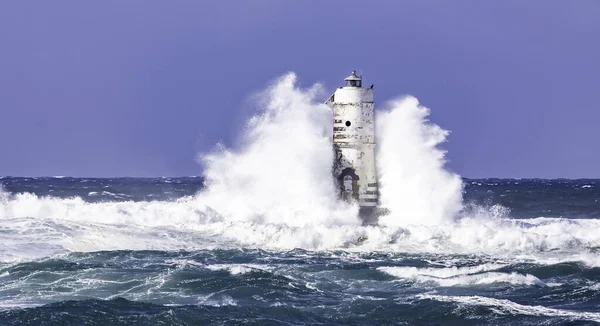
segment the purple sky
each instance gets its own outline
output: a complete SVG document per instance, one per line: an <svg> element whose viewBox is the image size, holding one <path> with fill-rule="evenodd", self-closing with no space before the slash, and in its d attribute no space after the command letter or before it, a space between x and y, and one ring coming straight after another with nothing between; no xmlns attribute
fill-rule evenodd
<svg viewBox="0 0 600 326"><path fill-rule="evenodd" d="M0 175L28 176L53 175L92 176L163 176L202 175L195 154L212 148L218 140L231 144L239 128L247 97L287 71L296 71L303 86L322 81L332 91L352 69L363 70L366 84L375 83L378 103L408 92L432 109L432 121L453 132L447 144L449 168L467 177L600 177L600 1L295 1L78 1L6 1L0 4Z"/></svg>

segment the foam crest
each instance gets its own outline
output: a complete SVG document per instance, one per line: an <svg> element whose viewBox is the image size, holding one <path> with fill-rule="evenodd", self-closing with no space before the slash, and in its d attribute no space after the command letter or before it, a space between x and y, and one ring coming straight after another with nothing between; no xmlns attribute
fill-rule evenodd
<svg viewBox="0 0 600 326"><path fill-rule="evenodd" d="M253 264L215 264L213 265L206 265L205 268L214 271L218 271L223 270L227 271L232 275L240 275L252 272L253 271L271 271L273 268L269 266Z"/></svg>
<svg viewBox="0 0 600 326"><path fill-rule="evenodd" d="M377 113L377 140L378 144L377 165L379 177L381 205L392 212L381 218L380 223L387 225L405 225L409 223L425 224L435 224L455 217L462 207L462 182L459 176L444 169L446 152L436 147L444 141L449 132L428 121L429 109L420 105L417 99L410 96L387 102L388 109Z"/></svg>
<svg viewBox="0 0 600 326"><path fill-rule="evenodd" d="M464 218L454 222L445 222L437 225L373 226L314 224L302 226L254 221L233 221L215 218L216 213L199 208L198 198L185 198L172 202L133 202L87 203L79 198L62 199L50 197L38 197L32 194L4 195L5 199L0 205L0 218L2 224L0 260L13 260L22 257L41 257L68 251L86 251L131 249L135 250L152 249L160 250L195 249L222 247L241 247L281 250L300 248L314 250L343 249L353 251L389 251L423 253L483 253L510 257L514 259L550 264L571 261L580 261L591 266L598 266L598 256L592 251L600 245L600 220L543 218L527 220L515 220L480 216Z"/></svg>
<svg viewBox="0 0 600 326"><path fill-rule="evenodd" d="M500 299L478 296L452 296L430 295L418 295L417 298L422 299L429 299L444 302L457 303L472 306L484 306L488 307L496 313L503 315L527 315L534 316L557 317L564 317L573 320L587 320L600 322L600 313L592 312L581 312L562 309L550 308L537 305L536 306L522 305L506 299Z"/></svg>
<svg viewBox="0 0 600 326"><path fill-rule="evenodd" d="M379 267L378 270L401 279L409 279L421 283L435 283L443 287L462 286L479 285L501 283L516 285L523 285L546 286L546 284L536 277L532 275L528 274L492 272L486 272L503 267L503 265L487 264L478 266L457 268L426 268L404 267Z"/></svg>
<svg viewBox="0 0 600 326"><path fill-rule="evenodd" d="M231 296L227 295L218 294L215 294L202 298L198 300L198 304L201 305L216 307L231 306L236 306L238 305L237 301L232 298Z"/></svg>
<svg viewBox="0 0 600 326"><path fill-rule="evenodd" d="M386 273L397 277L406 278L422 275L423 276L430 276L440 278L446 278L460 275L464 275L496 270L504 267L508 265L486 263L488 264L484 264L475 266L463 267L435 268L400 267L380 267L377 269Z"/></svg>
<svg viewBox="0 0 600 326"><path fill-rule="evenodd" d="M434 281L443 286L458 286L481 285L501 283L515 285L523 285L544 287L547 285L538 278L530 274L522 274L514 272L508 273L489 272L487 273L458 276L450 278L441 279L437 279Z"/></svg>
<svg viewBox="0 0 600 326"><path fill-rule="evenodd" d="M172 202L157 201L145 202L135 202L129 201L123 202L89 203L78 197L62 199L53 197L39 197L30 193L20 193L13 196L0 194L0 219L6 219L28 217L32 217L44 219L56 219L83 222L114 224L133 224L149 226L175 225L189 223L198 223L200 216L192 197L185 197Z"/></svg>

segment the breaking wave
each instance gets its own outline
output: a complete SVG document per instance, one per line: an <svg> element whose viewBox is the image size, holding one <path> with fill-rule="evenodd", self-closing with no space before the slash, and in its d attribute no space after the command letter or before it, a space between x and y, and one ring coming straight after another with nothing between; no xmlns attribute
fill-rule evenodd
<svg viewBox="0 0 600 326"><path fill-rule="evenodd" d="M524 305L505 299L498 299L479 296L452 296L430 295L418 295L418 299L427 299L445 302L457 303L462 305L473 306L480 306L487 307L496 314L513 315L545 316L548 317L563 317L576 320L591 320L596 322L600 322L600 313L594 312L580 312L546 307L538 305L534 306Z"/></svg>
<svg viewBox="0 0 600 326"><path fill-rule="evenodd" d="M211 152L199 156L205 168L206 188L198 194L171 201L131 201L124 199L112 202L90 203L78 197L66 198L42 197L29 193L10 194L0 189L0 215L4 246L0 251L0 259L8 260L49 255L63 252L126 249L192 249L242 246L278 250L301 248L313 250L338 249L365 251L385 251L471 253L476 252L509 254L526 259L572 260L574 256L590 265L600 266L600 261L590 250L600 245L600 221L541 218L529 220L510 219L504 209L465 208L462 203L462 185L460 177L444 168L444 151L438 148L449 133L428 121L429 110L411 96L389 101L377 115L378 163L382 203L391 213L381 218L380 226L362 226L357 216L358 207L337 200L331 172L332 157L331 136L332 115L330 109L321 103L325 93L319 84L304 90L298 87L295 74L287 74L258 95L260 110L248 123L237 149L219 145Z"/></svg>
<svg viewBox="0 0 600 326"><path fill-rule="evenodd" d="M437 147L447 139L448 131L428 122L429 109L420 105L416 98L410 96L387 102L387 109L377 114L377 133L378 149L377 158L381 199L381 205L392 212L379 220L382 225L403 225L416 222L427 224L438 224L456 216L462 208L462 180L457 174L447 171L444 167L445 152Z"/></svg>
<svg viewBox="0 0 600 326"><path fill-rule="evenodd" d="M459 286L484 285L498 283L502 283L516 285L526 285L543 287L547 285L536 277L529 274L522 274L514 272L509 273L499 272L487 272L502 267L491 263L479 266L458 268L457 267L447 268L430 268L402 267L379 267L378 270L401 279L411 280L420 283L434 283L440 286L446 287Z"/></svg>
<svg viewBox="0 0 600 326"><path fill-rule="evenodd" d="M309 225L333 225L356 224L357 207L350 206L337 200L331 169L333 154L331 144L332 115L327 105L315 103L325 94L319 85L303 90L296 88L296 76L289 73L257 97L261 99L260 106L263 111L251 118L244 133L241 148L234 151L221 146L213 153L201 156L208 188L198 196L197 201L204 209L215 213L212 218L227 221L251 221L266 224L274 223L298 227Z"/></svg>

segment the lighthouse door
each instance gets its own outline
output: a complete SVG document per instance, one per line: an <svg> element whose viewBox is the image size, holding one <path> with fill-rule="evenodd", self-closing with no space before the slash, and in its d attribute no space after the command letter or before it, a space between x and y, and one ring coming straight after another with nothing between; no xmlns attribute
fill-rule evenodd
<svg viewBox="0 0 600 326"><path fill-rule="evenodd" d="M352 168L347 168L342 171L339 179L341 188L341 196L343 200L350 201L353 199L358 200L358 181L359 177L356 174Z"/></svg>
<svg viewBox="0 0 600 326"><path fill-rule="evenodd" d="M350 200L353 196L353 185L354 181L350 175L346 175L343 179L343 183L342 198L345 200Z"/></svg>

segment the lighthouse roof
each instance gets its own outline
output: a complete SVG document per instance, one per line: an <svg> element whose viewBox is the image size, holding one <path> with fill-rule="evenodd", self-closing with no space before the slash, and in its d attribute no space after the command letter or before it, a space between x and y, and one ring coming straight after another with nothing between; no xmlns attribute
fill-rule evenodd
<svg viewBox="0 0 600 326"><path fill-rule="evenodd" d="M361 81L362 79L362 78L356 75L356 71L354 70L353 70L350 76L346 77L345 80L346 81Z"/></svg>

